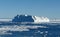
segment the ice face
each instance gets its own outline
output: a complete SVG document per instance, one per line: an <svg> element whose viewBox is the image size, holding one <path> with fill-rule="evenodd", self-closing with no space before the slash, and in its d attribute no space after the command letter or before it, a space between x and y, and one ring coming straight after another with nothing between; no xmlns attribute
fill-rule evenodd
<svg viewBox="0 0 60 37"><path fill-rule="evenodd" d="M33 18L35 23L45 22L49 22L49 19L46 17L42 17L32 16L32 18Z"/></svg>
<svg viewBox="0 0 60 37"><path fill-rule="evenodd" d="M28 15L18 15L17 17L16 15L12 21L15 22L34 22L34 19L33 21L32 16ZM18 18L18 16L19 16L19 17Z"/></svg>

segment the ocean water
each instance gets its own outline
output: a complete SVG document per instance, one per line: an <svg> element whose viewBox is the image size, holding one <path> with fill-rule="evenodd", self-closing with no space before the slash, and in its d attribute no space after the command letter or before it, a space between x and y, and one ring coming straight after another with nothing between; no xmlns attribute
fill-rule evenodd
<svg viewBox="0 0 60 37"><path fill-rule="evenodd" d="M60 23L45 23L41 24L10 24L12 25L4 24L0 24L0 37L60 37Z"/></svg>

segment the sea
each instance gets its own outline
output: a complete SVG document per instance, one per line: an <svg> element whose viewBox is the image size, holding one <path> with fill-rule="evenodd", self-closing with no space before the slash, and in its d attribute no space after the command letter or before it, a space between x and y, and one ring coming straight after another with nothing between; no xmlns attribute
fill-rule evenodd
<svg viewBox="0 0 60 37"><path fill-rule="evenodd" d="M37 23L33 24L35 23L21 23L23 24L19 23L14 24L8 23L10 24L4 23L2 24L0 24L0 37L60 37L60 23L39 23L35 24Z"/></svg>

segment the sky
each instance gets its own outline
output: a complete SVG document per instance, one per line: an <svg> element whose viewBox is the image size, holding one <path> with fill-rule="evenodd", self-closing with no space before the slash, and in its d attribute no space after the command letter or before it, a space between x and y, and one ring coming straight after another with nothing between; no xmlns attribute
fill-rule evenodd
<svg viewBox="0 0 60 37"><path fill-rule="evenodd" d="M60 18L60 0L0 0L0 18L12 18L18 14L20 15L23 14L31 15L36 16L42 16L50 18Z"/></svg>

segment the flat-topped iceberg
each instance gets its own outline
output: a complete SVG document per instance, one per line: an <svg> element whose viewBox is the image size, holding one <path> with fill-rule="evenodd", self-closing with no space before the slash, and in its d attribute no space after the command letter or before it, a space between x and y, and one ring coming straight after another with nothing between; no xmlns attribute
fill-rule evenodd
<svg viewBox="0 0 60 37"><path fill-rule="evenodd" d="M31 22L38 23L45 22L49 22L50 20L46 17L41 17L28 15L19 15L15 16L12 20L12 22Z"/></svg>

